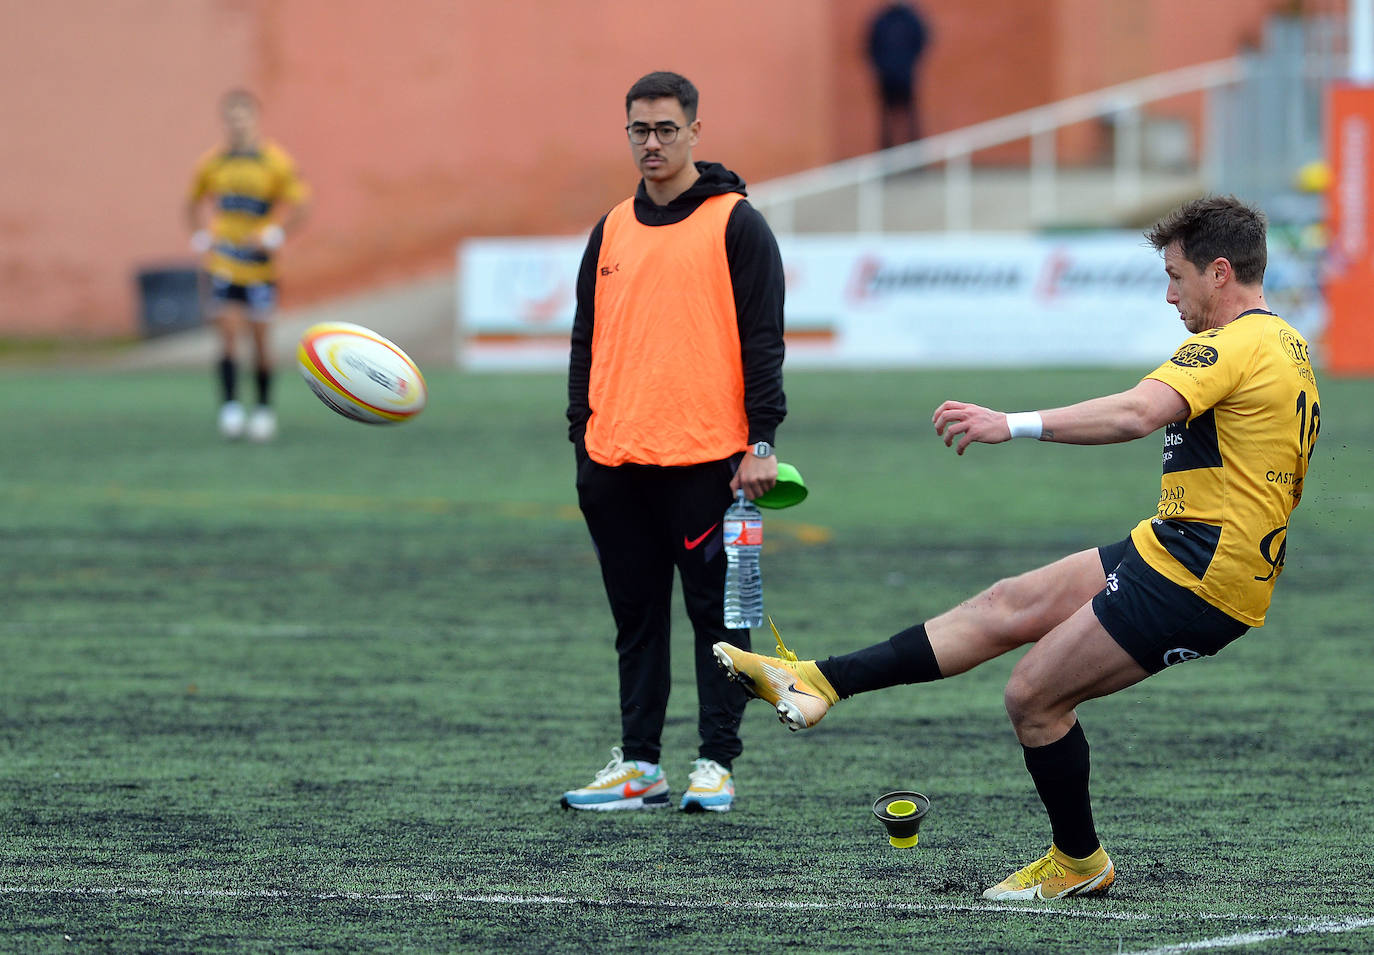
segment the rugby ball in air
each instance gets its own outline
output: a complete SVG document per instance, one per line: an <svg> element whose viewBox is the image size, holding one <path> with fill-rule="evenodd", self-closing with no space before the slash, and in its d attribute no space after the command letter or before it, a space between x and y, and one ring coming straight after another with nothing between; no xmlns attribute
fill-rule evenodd
<svg viewBox="0 0 1374 955"><path fill-rule="evenodd" d="M297 349L298 365L307 384L326 406L344 417L370 424L393 424L407 421L419 414L426 405L427 389L423 376L411 358L396 344L365 327L345 322L326 322L313 325L304 332Z"/></svg>

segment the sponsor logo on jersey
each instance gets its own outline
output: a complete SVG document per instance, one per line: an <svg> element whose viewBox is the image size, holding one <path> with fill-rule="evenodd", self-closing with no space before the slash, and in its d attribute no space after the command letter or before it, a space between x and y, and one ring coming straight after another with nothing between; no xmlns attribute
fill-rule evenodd
<svg viewBox="0 0 1374 955"><path fill-rule="evenodd" d="M1259 543L1260 556L1270 568L1270 572L1264 576L1255 576L1254 580L1262 582L1269 581L1278 575L1283 568L1286 554L1286 525L1270 531Z"/></svg>
<svg viewBox="0 0 1374 955"><path fill-rule="evenodd" d="M1219 352L1215 347L1195 342L1191 342L1183 345L1171 358L1171 362L1182 367L1194 368L1209 367L1215 364L1219 356Z"/></svg>
<svg viewBox="0 0 1374 955"><path fill-rule="evenodd" d="M1164 474L1205 468L1218 468L1223 467L1214 409L1209 409L1186 424L1173 422L1166 426L1162 459Z"/></svg>
<svg viewBox="0 0 1374 955"><path fill-rule="evenodd" d="M1307 343L1291 330L1286 328L1279 331L1280 341L1285 352L1296 365L1305 366L1310 363L1310 358Z"/></svg>
<svg viewBox="0 0 1374 955"><path fill-rule="evenodd" d="M1164 451L1162 453L1162 461L1167 466L1174 456L1173 448L1179 447L1184 444L1184 437L1176 423L1171 423L1166 428L1163 440Z"/></svg>
<svg viewBox="0 0 1374 955"><path fill-rule="evenodd" d="M1279 333L1281 348L1297 368L1300 377L1315 384L1315 380L1310 361L1310 355L1307 343L1291 329L1283 328Z"/></svg>
<svg viewBox="0 0 1374 955"><path fill-rule="evenodd" d="M1186 488L1180 485L1162 487L1157 511L1159 518L1167 518L1178 517L1186 512Z"/></svg>

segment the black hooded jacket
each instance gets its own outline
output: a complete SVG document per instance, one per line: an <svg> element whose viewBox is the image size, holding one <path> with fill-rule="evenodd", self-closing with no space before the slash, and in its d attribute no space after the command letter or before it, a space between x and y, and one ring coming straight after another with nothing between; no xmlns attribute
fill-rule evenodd
<svg viewBox="0 0 1374 955"><path fill-rule="evenodd" d="M787 413L782 384L784 277L778 245L763 216L744 199L734 205L725 230L725 248L733 290L742 356L745 406L751 443L762 440L774 443L776 429ZM591 366L597 270L606 216L592 229L582 261L576 288L577 306L572 333L569 378L569 438L584 455L584 435L591 412L588 398ZM690 188L665 206L654 205L641 181L634 197L634 213L639 223L648 226L670 225L686 219L708 197L734 192L746 194L744 180L719 163L696 162L699 178Z"/></svg>

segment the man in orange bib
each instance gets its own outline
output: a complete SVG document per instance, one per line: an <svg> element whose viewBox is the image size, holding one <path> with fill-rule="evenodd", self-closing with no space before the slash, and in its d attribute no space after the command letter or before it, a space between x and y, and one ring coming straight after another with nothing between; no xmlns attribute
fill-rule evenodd
<svg viewBox="0 0 1374 955"><path fill-rule="evenodd" d="M748 641L748 632L723 629L725 561L720 520L738 488L752 499L769 491L778 478L773 436L786 411L782 382L784 277L776 241L762 216L746 201L744 180L720 164L692 160L701 133L696 87L677 73L655 72L638 79L626 96L627 132L633 160L643 177L635 195L614 207L592 230L580 268L570 359L568 419L576 454L578 499L598 554L616 628L623 744L588 786L563 793L565 808L606 810L662 807L670 803L669 784L658 762L669 688L669 626L674 567L681 578L686 608L694 630L701 747L679 807L686 811L725 811L733 802L732 760L742 751L738 731L746 696L716 668L711 648L717 640Z"/></svg>

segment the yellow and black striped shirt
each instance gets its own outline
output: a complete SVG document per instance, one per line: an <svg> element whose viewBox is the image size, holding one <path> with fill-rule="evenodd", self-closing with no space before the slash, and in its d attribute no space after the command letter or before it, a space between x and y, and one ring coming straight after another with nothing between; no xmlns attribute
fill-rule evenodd
<svg viewBox="0 0 1374 955"><path fill-rule="evenodd" d="M250 285L272 281L276 278L272 254L251 242L271 220L269 215L278 202L301 202L308 198L309 188L298 172L290 156L275 143L265 141L250 151L235 151L220 147L206 154L197 164L189 195L192 202L210 197L216 205L210 225L213 244L204 264L210 273L238 285Z"/></svg>

